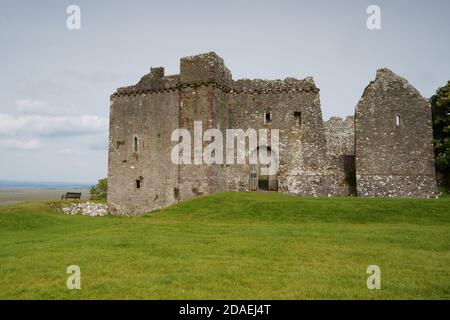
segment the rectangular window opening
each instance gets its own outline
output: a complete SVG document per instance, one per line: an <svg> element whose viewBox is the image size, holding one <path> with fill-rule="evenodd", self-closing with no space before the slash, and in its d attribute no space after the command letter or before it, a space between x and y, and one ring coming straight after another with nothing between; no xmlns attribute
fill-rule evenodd
<svg viewBox="0 0 450 320"><path fill-rule="evenodd" d="M138 150L138 138L136 137L134 137L134 152L137 152Z"/></svg>
<svg viewBox="0 0 450 320"><path fill-rule="evenodd" d="M136 189L140 189L141 185L141 180L137 180L135 181L136 183Z"/></svg>
<svg viewBox="0 0 450 320"><path fill-rule="evenodd" d="M302 122L301 116L301 112L297 111L293 113L295 114L294 115L296 122L297 125L301 126L301 120Z"/></svg>
<svg viewBox="0 0 450 320"><path fill-rule="evenodd" d="M266 123L270 123L272 121L272 117L271 113L265 113L265 121Z"/></svg>

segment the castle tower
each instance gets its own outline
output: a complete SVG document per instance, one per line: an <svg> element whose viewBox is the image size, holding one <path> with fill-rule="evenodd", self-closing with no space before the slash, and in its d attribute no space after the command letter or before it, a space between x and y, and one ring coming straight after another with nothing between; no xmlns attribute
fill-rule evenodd
<svg viewBox="0 0 450 320"><path fill-rule="evenodd" d="M179 120L179 128L186 129L192 133L193 147L191 156L193 164L189 165L183 164L179 166L179 196L180 200L199 195L205 195L214 192L221 191L221 167L216 165L208 165L203 162L202 151L209 142L202 139L204 133L207 129L221 129L222 116L226 111L226 101L221 100L219 92L222 86L229 87L231 80L231 74L224 64L223 60L213 52L182 58L180 62ZM194 124L201 125L201 130L194 130ZM194 144L201 138L201 144ZM198 136L194 136L197 132Z"/></svg>
<svg viewBox="0 0 450 320"><path fill-rule="evenodd" d="M108 169L108 204L113 214L134 215L164 207L176 202L177 196L176 186L178 182L177 166L171 162L171 134L179 125L179 92L178 88L179 80L178 76L164 76L164 68L153 68L135 85L118 89L111 97L110 104L109 150Z"/></svg>

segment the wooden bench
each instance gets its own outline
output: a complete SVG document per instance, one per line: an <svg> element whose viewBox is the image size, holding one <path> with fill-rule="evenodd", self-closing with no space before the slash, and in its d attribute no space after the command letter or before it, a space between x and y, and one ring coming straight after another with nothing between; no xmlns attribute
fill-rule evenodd
<svg viewBox="0 0 450 320"><path fill-rule="evenodd" d="M61 196L61 200L74 199L81 199L81 194L83 193L71 192L66 192L66 194Z"/></svg>

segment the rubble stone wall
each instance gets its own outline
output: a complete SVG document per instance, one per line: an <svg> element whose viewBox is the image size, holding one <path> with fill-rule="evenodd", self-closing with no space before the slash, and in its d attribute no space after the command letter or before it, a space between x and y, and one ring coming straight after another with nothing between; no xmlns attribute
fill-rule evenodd
<svg viewBox="0 0 450 320"><path fill-rule="evenodd" d="M325 132L327 144L327 152L329 159L329 170L334 173L334 181L336 181L336 185L334 187L335 195L356 195L356 188L355 155L354 116L348 116L345 120L338 117L332 117L327 121L325 123Z"/></svg>

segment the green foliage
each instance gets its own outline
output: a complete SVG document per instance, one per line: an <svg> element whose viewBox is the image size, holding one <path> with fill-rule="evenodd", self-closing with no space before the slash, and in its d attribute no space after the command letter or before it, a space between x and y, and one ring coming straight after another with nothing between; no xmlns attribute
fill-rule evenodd
<svg viewBox="0 0 450 320"><path fill-rule="evenodd" d="M106 201L107 199L107 178L102 179L98 180L98 182L95 186L91 187L90 192L90 200L102 200Z"/></svg>
<svg viewBox="0 0 450 320"><path fill-rule="evenodd" d="M139 217L131 218L111 216L101 217L70 216L55 212L44 202L29 202L0 208L0 299L450 299L450 198L428 199L305 198L273 193L223 193L194 199ZM382 275L382 290L368 290L366 268L372 264L380 265ZM81 267L81 290L67 290L66 285L66 267L73 264ZM53 202L53 207L66 202Z"/></svg>
<svg viewBox="0 0 450 320"><path fill-rule="evenodd" d="M446 85L438 89L435 94L431 99L433 126L433 133L435 152L436 164L437 172L442 174L444 177L444 184L448 187L450 187L450 80Z"/></svg>

